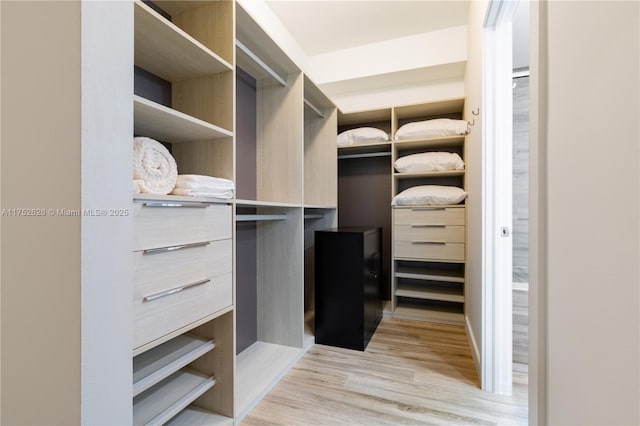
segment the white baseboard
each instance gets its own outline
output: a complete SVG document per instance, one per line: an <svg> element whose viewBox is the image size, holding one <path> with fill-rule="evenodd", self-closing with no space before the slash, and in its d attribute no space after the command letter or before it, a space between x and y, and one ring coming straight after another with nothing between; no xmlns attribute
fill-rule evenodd
<svg viewBox="0 0 640 426"><path fill-rule="evenodd" d="M468 338L472 356L480 382L482 383L481 358L481 356L473 330L469 322L469 317L465 314L465 327Z"/></svg>

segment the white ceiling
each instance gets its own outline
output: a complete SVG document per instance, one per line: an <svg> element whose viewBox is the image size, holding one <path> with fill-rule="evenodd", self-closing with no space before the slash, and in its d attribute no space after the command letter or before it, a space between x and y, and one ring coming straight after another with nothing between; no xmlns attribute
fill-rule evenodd
<svg viewBox="0 0 640 426"><path fill-rule="evenodd" d="M266 0L268 5L303 49L309 56L427 32L463 25L467 23L469 2L456 0L442 1L423 0L403 1L361 0L357 1L317 0Z"/></svg>

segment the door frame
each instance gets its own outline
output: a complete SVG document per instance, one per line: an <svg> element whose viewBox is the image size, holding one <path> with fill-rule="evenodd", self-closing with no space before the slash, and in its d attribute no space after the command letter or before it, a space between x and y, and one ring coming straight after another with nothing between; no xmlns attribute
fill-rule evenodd
<svg viewBox="0 0 640 426"><path fill-rule="evenodd" d="M482 298L482 318L481 373L482 389L488 392L503 394L512 394L512 239L511 235L512 221L512 72L512 21L518 1L490 0L483 25L483 107L485 120L483 124L483 176L482 255L483 259Z"/></svg>

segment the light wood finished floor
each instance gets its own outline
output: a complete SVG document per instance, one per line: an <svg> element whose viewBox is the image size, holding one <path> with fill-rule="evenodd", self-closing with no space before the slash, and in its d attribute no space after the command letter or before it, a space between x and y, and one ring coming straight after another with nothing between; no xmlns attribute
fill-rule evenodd
<svg viewBox="0 0 640 426"><path fill-rule="evenodd" d="M315 344L280 382L241 422L241 426L266 425L378 425L419 424L449 425L470 424L527 424L527 402L526 375L514 375L514 396L494 395L481 391L463 327L384 318L365 352L349 350Z"/></svg>

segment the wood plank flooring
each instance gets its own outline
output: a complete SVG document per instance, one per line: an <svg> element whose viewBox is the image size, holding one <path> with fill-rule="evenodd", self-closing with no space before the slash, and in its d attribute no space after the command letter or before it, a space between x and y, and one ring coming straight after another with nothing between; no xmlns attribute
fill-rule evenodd
<svg viewBox="0 0 640 426"><path fill-rule="evenodd" d="M496 395L481 391L463 327L384 318L365 352L356 351L315 344L266 397L239 424L244 426L265 425L376 425L417 424L449 425L470 424L527 424L527 380L514 380L514 392L512 396Z"/></svg>

